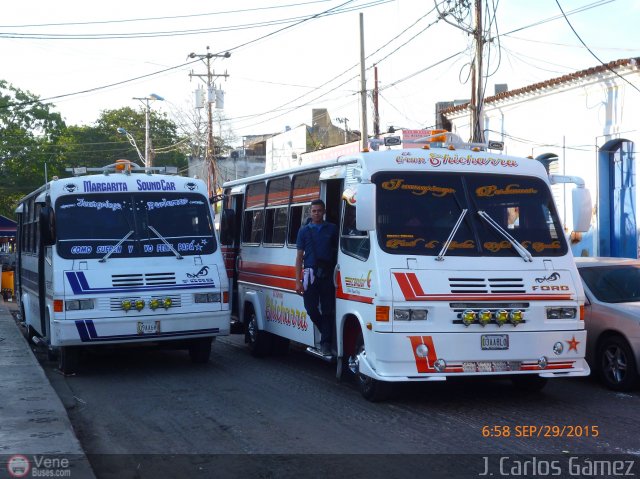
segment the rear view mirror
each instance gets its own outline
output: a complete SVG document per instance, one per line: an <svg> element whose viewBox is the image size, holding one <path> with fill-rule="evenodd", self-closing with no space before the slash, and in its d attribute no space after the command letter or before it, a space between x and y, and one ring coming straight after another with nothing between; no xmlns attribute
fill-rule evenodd
<svg viewBox="0 0 640 479"><path fill-rule="evenodd" d="M40 230L41 239L44 246L50 246L55 244L56 240L55 221L55 217L53 208L49 206L43 206L40 210L39 216Z"/></svg>
<svg viewBox="0 0 640 479"><path fill-rule="evenodd" d="M232 209L223 209L222 211L220 223L220 240L222 244L229 245L233 243L233 239L235 234L235 211Z"/></svg>
<svg viewBox="0 0 640 479"><path fill-rule="evenodd" d="M376 225L376 185L371 183L362 183L357 186L356 200L355 204L356 208L356 229L363 231L371 231L375 229Z"/></svg>
<svg viewBox="0 0 640 479"><path fill-rule="evenodd" d="M577 232L587 232L590 227L592 215L592 199L589 190L583 187L577 187L572 190L573 220L573 230Z"/></svg>

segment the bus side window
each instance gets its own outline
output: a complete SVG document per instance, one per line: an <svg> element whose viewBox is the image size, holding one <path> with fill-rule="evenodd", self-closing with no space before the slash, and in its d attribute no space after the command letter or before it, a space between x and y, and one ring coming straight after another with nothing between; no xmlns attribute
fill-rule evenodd
<svg viewBox="0 0 640 479"><path fill-rule="evenodd" d="M344 201L344 206L343 219L340 238L341 248L344 253L364 261L368 259L370 251L370 239L367 231L359 231L356 227L356 207Z"/></svg>
<svg viewBox="0 0 640 479"><path fill-rule="evenodd" d="M244 216L242 236L242 242L245 244L261 244L263 229L264 209L259 209L257 210L249 210L245 211Z"/></svg>
<svg viewBox="0 0 640 479"><path fill-rule="evenodd" d="M289 221L289 225L288 242L289 246L295 247L297 238L298 232L300 228L306 221L310 216L310 205L306 204L302 205L292 205L290 209Z"/></svg>
<svg viewBox="0 0 640 479"><path fill-rule="evenodd" d="M286 235L287 221L287 207L279 207L277 208L269 208L266 210L264 234L264 243L272 245L284 245Z"/></svg>

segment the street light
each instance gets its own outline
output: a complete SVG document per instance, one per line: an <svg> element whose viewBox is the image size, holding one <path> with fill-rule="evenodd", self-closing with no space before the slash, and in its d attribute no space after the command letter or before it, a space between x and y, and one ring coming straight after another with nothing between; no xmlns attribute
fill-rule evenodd
<svg viewBox="0 0 640 479"><path fill-rule="evenodd" d="M125 129L121 127L117 127L117 132L121 134L126 136L130 143L135 149L138 154L139 158L146 167L146 163L145 159L136 144L135 140L131 134Z"/></svg>
<svg viewBox="0 0 640 479"><path fill-rule="evenodd" d="M151 141L149 133L150 131L150 101L158 100L159 101L164 101L164 98L154 93L152 93L146 97L134 97L133 99L139 100L146 106L145 111L145 147L144 164L146 168L152 166L152 159L150 154L151 150Z"/></svg>

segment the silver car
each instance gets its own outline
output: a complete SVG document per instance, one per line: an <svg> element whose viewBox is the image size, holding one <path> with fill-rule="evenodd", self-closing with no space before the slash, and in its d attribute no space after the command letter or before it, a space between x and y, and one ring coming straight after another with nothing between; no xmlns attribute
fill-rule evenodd
<svg viewBox="0 0 640 479"><path fill-rule="evenodd" d="M575 258L584 287L587 300L585 304L585 324L587 331L587 360L605 386L613 390L626 391L633 389L638 384L638 364L640 364L640 260L598 257L594 258Z"/></svg>

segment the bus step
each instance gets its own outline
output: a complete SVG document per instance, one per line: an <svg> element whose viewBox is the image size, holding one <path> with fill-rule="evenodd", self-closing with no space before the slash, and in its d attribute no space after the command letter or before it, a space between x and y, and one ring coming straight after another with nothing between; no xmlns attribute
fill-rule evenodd
<svg viewBox="0 0 640 479"><path fill-rule="evenodd" d="M333 362L334 360L335 359L333 355L324 355L319 349L310 347L306 347L306 352L311 355L321 359L326 362Z"/></svg>

